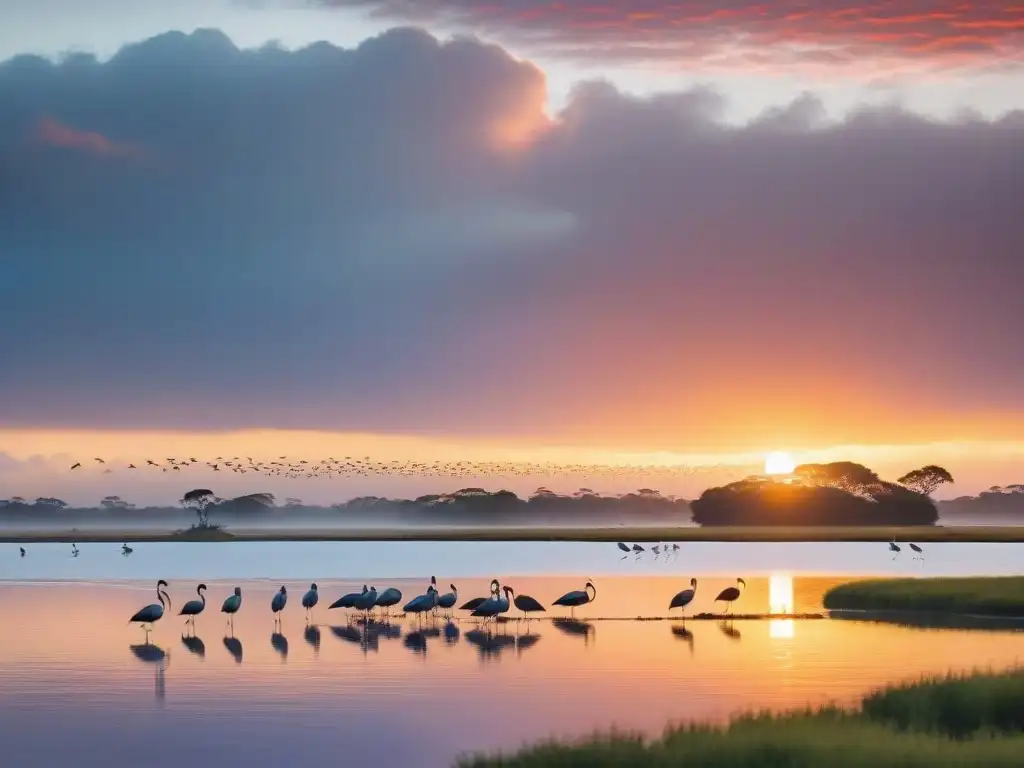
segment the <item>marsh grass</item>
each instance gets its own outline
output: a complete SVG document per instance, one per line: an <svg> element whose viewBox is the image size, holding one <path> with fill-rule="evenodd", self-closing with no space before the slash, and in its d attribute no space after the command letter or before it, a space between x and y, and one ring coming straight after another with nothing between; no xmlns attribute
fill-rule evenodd
<svg viewBox="0 0 1024 768"><path fill-rule="evenodd" d="M636 733L612 731L572 743L550 742L528 747L512 755L469 756L459 759L459 768L605 768L625 766L703 766L709 768L799 768L826 765L832 768L904 766L1019 766L1024 764L1024 669L997 674L981 672L968 675L933 678L886 688L865 696L858 709L846 710L833 706L777 714L753 713L737 716L726 726L695 724L669 727L660 739L647 739Z"/></svg>
<svg viewBox="0 0 1024 768"><path fill-rule="evenodd" d="M951 614L966 614L1007 617L1024 617L1024 577L1008 577L870 579L850 582L830 589L824 596L824 607L831 610L845 610L923 612Z"/></svg>

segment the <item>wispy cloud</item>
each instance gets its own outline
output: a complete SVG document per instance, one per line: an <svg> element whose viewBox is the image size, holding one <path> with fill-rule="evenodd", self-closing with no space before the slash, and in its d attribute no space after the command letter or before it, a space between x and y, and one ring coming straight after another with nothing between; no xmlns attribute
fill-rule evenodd
<svg viewBox="0 0 1024 768"><path fill-rule="evenodd" d="M552 56L575 60L607 62L613 60L658 61L718 68L770 66L844 66L876 71L897 66L925 68L971 67L1024 62L1024 6L989 0L963 4L954 0L839 0L810 4L793 0L762 2L753 0L461 0L319 0L328 6L369 8L380 17L469 29Z"/></svg>

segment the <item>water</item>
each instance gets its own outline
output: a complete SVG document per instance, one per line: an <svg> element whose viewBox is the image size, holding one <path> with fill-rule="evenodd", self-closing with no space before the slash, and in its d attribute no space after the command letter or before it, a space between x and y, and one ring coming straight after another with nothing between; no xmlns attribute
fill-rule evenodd
<svg viewBox="0 0 1024 768"><path fill-rule="evenodd" d="M709 610L718 591L743 575L749 584L736 609L749 612L817 611L824 590L843 578L830 573L1011 573L1019 545L961 544L926 546L926 563L890 559L882 544L685 544L678 558L621 559L612 544L520 543L397 543L322 543L140 544L128 559L113 545L82 544L79 558L71 558L69 545L32 545L22 560L16 546L0 545L0 736L6 764L27 768L68 764L79 766L292 765L306 762L444 766L466 750L508 748L550 736L578 736L613 725L658 733L669 720L721 720L740 709L854 701L863 692L890 682L955 669L1010 667L1024 655L1024 635L1017 631L937 630L840 620L692 621L687 623L604 619L664 615L669 598L695 575L699 581L693 611ZM492 574L546 603L593 577L599 590L596 602L577 611L577 623L508 623L490 637L465 619L450 628L441 620L419 633L410 621L369 633L326 605L366 581L401 588L407 600L422 591L428 574L436 572L443 593L453 581L460 589L460 601L485 593ZM210 606L197 622L196 639L184 639L177 615L159 622L147 645L139 628L124 625L128 616L155 599L154 579L170 580L174 614L192 596L197 579L207 581ZM291 593L280 634L274 633L268 602L283 581ZM237 583L245 600L231 633L217 609ZM314 578L322 594L312 629L306 628L300 598Z"/></svg>

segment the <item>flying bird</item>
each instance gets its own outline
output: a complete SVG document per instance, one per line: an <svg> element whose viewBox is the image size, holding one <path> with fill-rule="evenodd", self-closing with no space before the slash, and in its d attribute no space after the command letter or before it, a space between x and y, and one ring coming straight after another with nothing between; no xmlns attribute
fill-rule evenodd
<svg viewBox="0 0 1024 768"><path fill-rule="evenodd" d="M79 462L71 466L70 469L72 471L77 469L81 467L81 463Z"/></svg>

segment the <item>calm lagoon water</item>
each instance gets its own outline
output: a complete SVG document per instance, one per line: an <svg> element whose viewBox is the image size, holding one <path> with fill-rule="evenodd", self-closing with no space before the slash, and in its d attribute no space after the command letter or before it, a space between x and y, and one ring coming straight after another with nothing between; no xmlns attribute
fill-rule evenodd
<svg viewBox="0 0 1024 768"><path fill-rule="evenodd" d="M0 545L0 737L6 766L258 766L367 763L382 766L446 766L463 750L507 748L550 736L577 736L612 725L658 733L669 720L720 720L741 709L849 701L884 683L955 669L1011 666L1024 658L1024 632L921 629L858 621L814 620L647 622L605 619L663 615L670 596L698 577L695 611L712 610L713 597L739 575L749 582L736 610L752 612L816 611L824 591L847 575L941 575L1018 573L1021 544L928 545L924 564L903 554L893 562L883 544L685 544L674 558L622 557L612 544L429 542L142 544L126 559L117 545L82 544L76 559L67 545L31 545L22 559L16 545ZM364 627L325 606L365 582L402 589L406 600L422 592L432 572L445 592L450 581L460 588L460 601L483 594L492 575L545 603L593 578L598 590L596 602L577 611L577 622L509 622L488 635L468 620ZM159 623L149 640L126 620L135 610L155 599L155 579L168 579L174 614ZM177 612L200 579L209 585L210 608L197 620L196 637L185 637ZM235 585L243 588L244 604L230 632L217 608ZM269 608L270 597L283 582L291 594L281 630L275 632ZM320 585L321 602L307 627L299 599L313 579Z"/></svg>

